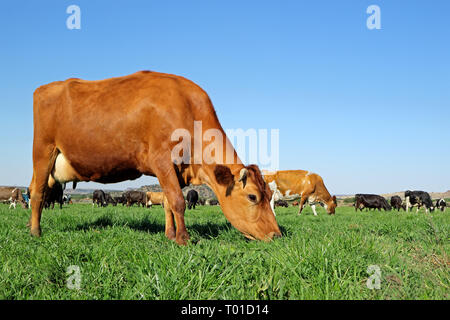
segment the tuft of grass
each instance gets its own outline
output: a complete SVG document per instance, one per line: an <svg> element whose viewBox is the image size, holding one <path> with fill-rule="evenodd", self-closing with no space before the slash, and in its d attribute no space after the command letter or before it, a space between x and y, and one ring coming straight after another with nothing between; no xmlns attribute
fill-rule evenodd
<svg viewBox="0 0 450 320"><path fill-rule="evenodd" d="M62 209L44 210L42 220L42 238L31 238L26 226L31 211L22 209L9 210L7 205L0 205L0 299L449 299L450 274L449 249L449 214L436 211L431 214L396 212L356 212L351 207L338 207L335 216L330 216L320 207L318 216L313 216L309 207L298 217L296 207L277 208L277 219L284 236L269 243L247 240L227 222L218 206L201 207L185 212L186 223L191 240L188 246L182 248L164 236L164 212L162 208L115 207L95 208L88 204L73 204ZM372 291L365 285L370 275L367 270L369 265L377 265L381 271L381 289ZM81 285L79 290L67 288L68 279L67 268L73 265L80 267Z"/></svg>

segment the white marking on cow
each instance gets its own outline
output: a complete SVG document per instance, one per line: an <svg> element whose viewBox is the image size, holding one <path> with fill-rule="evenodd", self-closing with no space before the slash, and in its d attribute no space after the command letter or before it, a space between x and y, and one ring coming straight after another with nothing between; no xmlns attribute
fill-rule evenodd
<svg viewBox="0 0 450 320"><path fill-rule="evenodd" d="M316 215L317 217L317 213L315 208L315 204L311 204L313 205L310 204L310 205L313 211L315 217Z"/></svg>
<svg viewBox="0 0 450 320"><path fill-rule="evenodd" d="M280 196L278 194L280 193L277 187L276 181L273 181L268 183L269 187L272 192L272 197L270 201L270 205L274 215L275 217L276 215L274 208L274 203L276 200L275 198Z"/></svg>

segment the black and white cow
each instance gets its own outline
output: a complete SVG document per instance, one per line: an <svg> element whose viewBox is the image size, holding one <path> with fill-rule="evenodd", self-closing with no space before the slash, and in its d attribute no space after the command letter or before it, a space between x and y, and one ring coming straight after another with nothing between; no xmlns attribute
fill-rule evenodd
<svg viewBox="0 0 450 320"><path fill-rule="evenodd" d="M428 210L433 211L434 211L434 209L432 201L430 196L427 192L421 191L414 191L407 190L405 193L406 211L408 212L409 208L414 206L418 206L416 212L418 212L421 207L424 206L427 213L428 213Z"/></svg>
<svg viewBox="0 0 450 320"><path fill-rule="evenodd" d="M440 209L443 213L446 209L446 204L445 200L441 198L436 201L436 206L435 206L437 210Z"/></svg>

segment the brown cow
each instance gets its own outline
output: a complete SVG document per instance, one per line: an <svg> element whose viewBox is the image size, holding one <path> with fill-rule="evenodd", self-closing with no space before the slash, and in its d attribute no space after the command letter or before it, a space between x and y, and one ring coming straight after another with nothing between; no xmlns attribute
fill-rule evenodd
<svg viewBox="0 0 450 320"><path fill-rule="evenodd" d="M16 187L0 187L0 201L9 202L10 204L9 208L14 207L15 210L17 202L19 202L24 209L28 208L28 205L24 198L20 189Z"/></svg>
<svg viewBox="0 0 450 320"><path fill-rule="evenodd" d="M287 170L283 171L279 171L269 174L264 175L265 180L273 191L273 199L270 203L274 202L276 195L280 197L286 197L301 196L298 215L300 215L303 209L305 202L308 201L313 211L314 215L317 215L315 208L315 203L322 203L329 214L334 214L337 205L337 201L335 196L332 197L325 186L322 178L317 174L302 170Z"/></svg>
<svg viewBox="0 0 450 320"><path fill-rule="evenodd" d="M184 221L185 202L181 188L190 184L207 184L218 197L225 218L248 238L266 240L281 234L277 223L271 211L269 201L272 193L264 181L258 167L254 165L244 166L220 124L212 104L206 92L194 83L180 76L147 71L142 71L127 76L95 81L72 79L55 82L39 87L34 94L34 107L33 177L30 185L32 214L31 219L31 235L41 236L40 224L44 192L56 180L62 183L70 181L92 181L104 183L111 183L138 178L143 174L157 177L170 205L165 207L166 219L165 235L179 244L185 244L189 238ZM182 161L173 156L176 149L184 152ZM212 136L207 134L214 133L214 141L219 147L211 149ZM205 134L198 136L198 123Z"/></svg>
<svg viewBox="0 0 450 320"><path fill-rule="evenodd" d="M151 207L153 205L160 205L164 207L164 201L165 197L163 192L146 192L146 205L147 207Z"/></svg>

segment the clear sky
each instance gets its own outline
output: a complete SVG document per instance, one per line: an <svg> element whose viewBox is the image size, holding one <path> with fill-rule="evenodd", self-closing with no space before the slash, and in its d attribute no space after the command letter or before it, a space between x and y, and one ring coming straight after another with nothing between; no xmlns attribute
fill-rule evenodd
<svg viewBox="0 0 450 320"><path fill-rule="evenodd" d="M93 80L129 74L139 70L151 70L182 75L194 81L209 93L224 128L280 129L279 169L306 169L320 174L333 194L362 193L380 193L414 189L430 191L444 191L450 189L450 1L382 1L378 0L316 1L226 1L204 0L162 1L4 1L0 7L0 130L1 136L0 185L29 185L32 173L32 139L33 133L32 100L33 91L42 84L74 77ZM67 7L74 4L81 8L81 30L70 30L66 27ZM381 30L369 30L366 25L368 5L377 4L381 11ZM133 187L154 182L150 177L102 187L109 189ZM94 187L92 183L79 183L79 188Z"/></svg>

